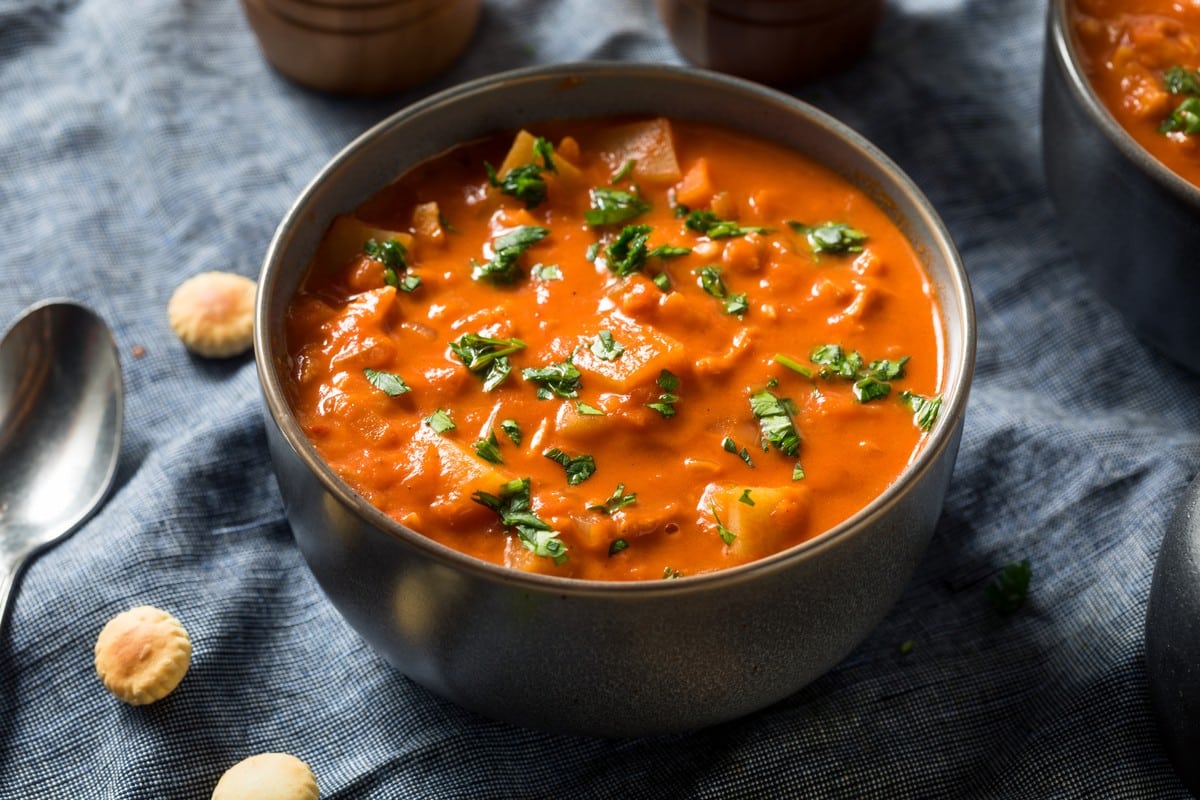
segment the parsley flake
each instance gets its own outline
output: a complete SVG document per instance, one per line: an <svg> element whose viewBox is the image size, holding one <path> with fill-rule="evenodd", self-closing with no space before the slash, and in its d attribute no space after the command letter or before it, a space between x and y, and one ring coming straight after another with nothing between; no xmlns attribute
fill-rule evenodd
<svg viewBox="0 0 1200 800"><path fill-rule="evenodd" d="M710 503L710 508L714 519L718 528L718 532L724 544L728 546L732 544L737 539L736 535L724 525L717 512L715 505Z"/></svg>
<svg viewBox="0 0 1200 800"><path fill-rule="evenodd" d="M549 229L539 226L521 226L510 231L495 239L492 244L494 255L490 261L483 263L472 260L472 278L476 280L487 280L497 285L506 285L514 283L523 276L518 263L520 257L527 249L550 233Z"/></svg>
<svg viewBox="0 0 1200 800"><path fill-rule="evenodd" d="M499 444L494 429L489 429L489 433L486 438L476 441L473 446L476 453L479 457L491 463L498 464L504 464L502 455L499 449Z"/></svg>
<svg viewBox="0 0 1200 800"><path fill-rule="evenodd" d="M581 373L573 364L570 355L566 360L558 364L535 368L526 368L522 370L522 378L538 385L537 395L538 399L548 399L554 396L565 398L577 398L581 382Z"/></svg>
<svg viewBox="0 0 1200 800"><path fill-rule="evenodd" d="M557 448L552 448L543 452L543 456L563 466L566 472L568 485L577 485L591 476L597 470L593 455L587 454L581 454L577 456L571 456Z"/></svg>
<svg viewBox="0 0 1200 800"><path fill-rule="evenodd" d="M448 412L442 409L437 409L435 412L424 420L427 425L438 434L442 434L457 428Z"/></svg>
<svg viewBox="0 0 1200 800"><path fill-rule="evenodd" d="M900 393L900 397L914 413L914 423L924 431L929 431L935 423L941 408L942 400L941 396L925 397L906 390Z"/></svg>
<svg viewBox="0 0 1200 800"><path fill-rule="evenodd" d="M483 391L492 391L506 379L511 370L508 356L527 347L524 342L516 338L504 339L488 337L478 333L465 334L456 341L449 344L450 348L459 358L469 371L479 376L483 381Z"/></svg>
<svg viewBox="0 0 1200 800"><path fill-rule="evenodd" d="M603 361L614 361L624 354L625 350L624 346L614 340L611 331L606 330L602 330L595 341L590 345L590 351Z"/></svg>
<svg viewBox="0 0 1200 800"><path fill-rule="evenodd" d="M596 187L591 190L591 207L584 215L587 225L594 227L599 227L627 222L649 211L651 206L637 195L617 189L606 187Z"/></svg>
<svg viewBox="0 0 1200 800"><path fill-rule="evenodd" d="M557 172L552 160L553 150L551 143L542 137L536 137L533 147L535 156L540 156L543 160L543 166L532 163L515 167L509 170L501 180L495 169L488 162L484 164L490 186L500 189L501 193L514 197L524 202L527 208L533 208L542 203L547 197L547 186L542 176L543 172Z"/></svg>
<svg viewBox="0 0 1200 800"><path fill-rule="evenodd" d="M750 396L750 404L754 415L758 418L765 448L768 443L775 446L784 455L795 457L799 452L800 437L791 418L792 404L789 398L780 398L769 391L765 390Z"/></svg>
<svg viewBox="0 0 1200 800"><path fill-rule="evenodd" d="M685 227L707 236L712 239L738 237L752 233L767 234L772 232L771 228L751 226L745 227L739 225L735 222L718 218L712 211L702 210L694 210L686 213Z"/></svg>
<svg viewBox="0 0 1200 800"><path fill-rule="evenodd" d="M827 253L835 254L860 253L868 237L864 232L843 223L827 222L812 226L796 221L789 220L787 224L795 231L805 237L812 252L816 254Z"/></svg>
<svg viewBox="0 0 1200 800"><path fill-rule="evenodd" d="M1031 564L1026 558L1019 562L1012 562L1003 567L996 579L986 588L987 599L998 612L1006 616L1016 612L1025 603L1032 574Z"/></svg>
<svg viewBox="0 0 1200 800"><path fill-rule="evenodd" d="M605 412L601 409L591 405L581 400L576 400L576 409L579 414L587 416L606 416Z"/></svg>
<svg viewBox="0 0 1200 800"><path fill-rule="evenodd" d="M369 368L365 368L363 372L370 384L392 398L412 391L400 376L394 373Z"/></svg>
<svg viewBox="0 0 1200 800"><path fill-rule="evenodd" d="M679 387L679 378L664 368L656 380L656 384L663 390L656 402L647 403L646 406L656 411L665 418L673 417L676 413L675 404L680 399L676 393Z"/></svg>
<svg viewBox="0 0 1200 800"><path fill-rule="evenodd" d="M728 452L739 456L749 467L754 468L754 464L751 458L749 451L743 446L740 450L733 439L729 437L725 437L722 442L723 449Z"/></svg>
<svg viewBox="0 0 1200 800"><path fill-rule="evenodd" d="M496 512L500 517L502 525L516 532L523 546L538 556L550 558L558 565L567 561L567 547L555 534L551 526L533 514L531 508L530 478L511 480L502 486L498 495L477 491L472 496L472 500Z"/></svg>
<svg viewBox="0 0 1200 800"><path fill-rule="evenodd" d="M636 502L636 493L625 493L625 485L622 483L618 483L616 488L612 494L604 503L600 504L591 505L587 507L589 511L594 511L611 516L621 509Z"/></svg>
<svg viewBox="0 0 1200 800"><path fill-rule="evenodd" d="M405 274L409 266L407 260L407 250L403 243L396 239L390 239L381 243L373 238L364 243L363 252L371 259L382 264L384 268L384 283L403 291L410 293L422 284L419 276Z"/></svg>
<svg viewBox="0 0 1200 800"><path fill-rule="evenodd" d="M610 545L609 552L610 557L628 548L628 542L624 539L620 538L612 541Z"/></svg>
<svg viewBox="0 0 1200 800"><path fill-rule="evenodd" d="M512 441L514 445L520 445L522 438L522 434L519 425L515 419L506 419L500 422L500 428L508 437Z"/></svg>

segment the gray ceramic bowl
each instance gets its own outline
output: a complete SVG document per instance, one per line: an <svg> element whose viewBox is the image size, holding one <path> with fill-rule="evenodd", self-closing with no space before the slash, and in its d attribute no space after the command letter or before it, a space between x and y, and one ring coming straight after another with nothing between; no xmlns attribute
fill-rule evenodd
<svg viewBox="0 0 1200 800"><path fill-rule="evenodd" d="M948 234L921 192L881 153L846 127L793 98L744 81L691 69L647 65L577 64L512 72L461 85L410 106L369 130L333 159L299 197L278 228L262 267L255 325L255 350L267 408L269 441L283 499L299 547L325 593L353 627L394 666L432 691L487 716L531 727L605 736L643 735L694 729L747 714L786 697L828 670L862 641L895 603L928 545L954 465L974 362L974 318L967 278ZM622 583L587 582L513 571L460 554L399 525L365 502L323 463L291 415L280 384L288 372L282 332L283 311L332 216L352 210L394 176L459 142L540 120L641 112L716 121L789 145L830 165L868 191L900 224L923 256L944 315L944 407L925 448L892 488L847 522L806 543L758 562L720 572L669 581Z"/></svg>
<svg viewBox="0 0 1200 800"><path fill-rule="evenodd" d="M1200 296L1200 272L1196 255L1200 250L1200 189L1176 175L1141 147L1112 117L1092 88L1080 64L1068 22L1069 0L1051 0L1048 12L1042 100L1042 136L1044 167L1049 189L1063 232L1100 294L1123 314L1133 331L1184 367L1200 372L1200 318L1196 298Z"/></svg>

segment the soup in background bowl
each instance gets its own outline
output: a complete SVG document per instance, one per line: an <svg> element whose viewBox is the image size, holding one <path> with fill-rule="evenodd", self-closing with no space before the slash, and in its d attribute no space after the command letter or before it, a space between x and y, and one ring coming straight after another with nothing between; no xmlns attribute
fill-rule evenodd
<svg viewBox="0 0 1200 800"><path fill-rule="evenodd" d="M1179 364L1200 372L1200 316L1195 313L1193 299L1200 290L1200 274L1193 255L1200 246L1200 188L1194 182L1200 174L1195 135L1188 133L1191 106L1200 106L1200 81L1196 23L1200 14L1184 5L1148 0L1052 0L1048 9L1042 97L1042 151L1048 188L1066 238L1101 296L1122 313L1134 332Z"/></svg>
<svg viewBox="0 0 1200 800"><path fill-rule="evenodd" d="M741 80L690 69L642 65L578 64L513 72L462 85L409 107L367 132L336 157L303 193L277 230L261 272L255 341L279 486L298 545L322 588L354 628L392 664L430 690L495 719L573 733L618 736L685 731L750 713L792 693L831 667L865 637L901 594L931 536L953 467L974 362L973 313L966 276L949 237L926 199L888 159L850 130L794 98ZM904 434L881 477L872 474L858 434L834 446L810 423L809 400L819 394L832 406L887 416ZM862 315L828 329L884 261L916 292L886 326L906 341L870 340ZM836 469L839 483L874 483L853 505L811 529L795 524L793 494L819 504L818 486ZM627 158L612 132L666 129L678 171L656 172L646 151ZM675 540L699 542L709 555L684 570L668 549ZM773 537L771 546L737 557L739 542ZM747 151L775 160L769 169L739 161ZM837 186L837 203L822 208L819 187ZM690 447L718 469L688 464ZM764 323L791 319L796 337ZM500 377L490 371L502 351L507 361ZM689 442L664 437L677 424ZM529 181L507 180L516 166Z"/></svg>

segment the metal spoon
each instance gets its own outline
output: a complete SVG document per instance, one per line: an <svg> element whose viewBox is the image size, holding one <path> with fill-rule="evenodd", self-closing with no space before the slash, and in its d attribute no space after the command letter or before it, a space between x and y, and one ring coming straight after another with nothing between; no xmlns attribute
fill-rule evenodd
<svg viewBox="0 0 1200 800"><path fill-rule="evenodd" d="M72 302L48 301L28 307L0 341L0 631L7 621L7 607L14 583L27 559L73 532L92 514L107 494L115 476L123 424L124 389L115 342L107 325L93 311Z"/></svg>

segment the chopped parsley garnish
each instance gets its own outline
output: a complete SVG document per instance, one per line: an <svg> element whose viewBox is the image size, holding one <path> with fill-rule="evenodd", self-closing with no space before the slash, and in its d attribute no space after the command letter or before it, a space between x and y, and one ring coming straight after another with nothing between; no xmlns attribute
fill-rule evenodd
<svg viewBox="0 0 1200 800"><path fill-rule="evenodd" d="M1025 602L1032 573L1030 562L1026 558L1019 562L1012 562L1003 567L996 579L986 589L987 599L996 610L1003 615L1009 615L1016 612Z"/></svg>
<svg viewBox="0 0 1200 800"><path fill-rule="evenodd" d="M625 494L625 485L622 483L618 483L616 488L612 494L603 504L599 504L588 506L588 511L594 511L611 516L621 509L636 502L636 493Z"/></svg>
<svg viewBox="0 0 1200 800"><path fill-rule="evenodd" d="M587 454L581 454L577 456L571 456L557 448L552 448L543 452L543 456L563 466L566 472L568 485L577 485L591 476L597 470L593 455Z"/></svg>
<svg viewBox="0 0 1200 800"><path fill-rule="evenodd" d="M792 480L795 481L801 480L805 478L805 473L800 462L797 461L793 468Z"/></svg>
<svg viewBox="0 0 1200 800"><path fill-rule="evenodd" d="M669 277L664 271L653 275L652 281L662 292L667 293L671 291L672 285Z"/></svg>
<svg viewBox="0 0 1200 800"><path fill-rule="evenodd" d="M739 456L749 467L754 468L754 464L752 460L749 452L745 447L739 448L733 439L729 437L725 437L722 442L722 446L725 451Z"/></svg>
<svg viewBox="0 0 1200 800"><path fill-rule="evenodd" d="M417 276L405 274L408 268L407 257L407 250L403 243L396 239L390 239L381 243L374 239L370 239L364 245L363 251L368 257L384 266L384 280L386 284L410 293L420 286L422 280Z"/></svg>
<svg viewBox="0 0 1200 800"><path fill-rule="evenodd" d="M522 275L518 262L520 257L528 248L548 235L550 231L546 228L538 226L522 226L508 232L494 240L493 245L494 256L489 262L482 263L472 260L473 269L472 278L476 280L486 279L497 285L509 285L520 279Z"/></svg>
<svg viewBox="0 0 1200 800"><path fill-rule="evenodd" d="M442 409L437 409L434 413L425 419L425 423L438 434L442 434L455 429L456 426L448 412Z"/></svg>
<svg viewBox="0 0 1200 800"><path fill-rule="evenodd" d="M650 211L651 205L633 193L607 187L596 187L591 190L591 208L583 214L588 226L597 227L624 223Z"/></svg>
<svg viewBox="0 0 1200 800"><path fill-rule="evenodd" d="M795 457L799 454L800 438L792 420L792 404L790 399L778 397L769 391L765 390L750 396L750 404L755 417L759 419L764 444L774 445L784 455Z"/></svg>
<svg viewBox="0 0 1200 800"><path fill-rule="evenodd" d="M501 429L515 445L519 445L522 438L522 434L519 425L515 419L505 419L499 423Z"/></svg>
<svg viewBox="0 0 1200 800"><path fill-rule="evenodd" d="M542 167L534 163L514 167L501 179L497 174L495 169L486 161L484 165L490 185L499 188L502 193L512 196L524 202L527 208L534 208L547 198L547 186L542 176L543 172L557 172L552 160L553 148L550 142L541 137L536 137L533 147L534 154L541 157L543 161Z"/></svg>
<svg viewBox="0 0 1200 800"><path fill-rule="evenodd" d="M710 503L710 508L718 529L719 534L725 545L731 545L737 538L735 534L724 525L717 512L715 505Z"/></svg>
<svg viewBox="0 0 1200 800"><path fill-rule="evenodd" d="M1163 77L1164 85L1167 91L1172 94L1182 94L1200 96L1200 71L1191 71L1177 65L1165 71Z"/></svg>
<svg viewBox="0 0 1200 800"><path fill-rule="evenodd" d="M725 238L744 236L751 233L767 234L773 231L769 228L751 226L747 227L740 226L735 222L718 218L712 211L702 210L686 212L685 227L707 236L712 239Z"/></svg>
<svg viewBox="0 0 1200 800"><path fill-rule="evenodd" d="M692 253L692 248L683 246L665 245L659 245L648 252L648 257L657 257L666 259L680 257Z"/></svg>
<svg viewBox="0 0 1200 800"><path fill-rule="evenodd" d="M1161 133L1181 132L1187 134L1200 133L1200 72L1186 70L1180 66L1169 68L1163 75L1164 86L1169 93L1175 95L1188 95L1171 112L1158 128Z"/></svg>
<svg viewBox="0 0 1200 800"><path fill-rule="evenodd" d="M589 262L594 262L599 252L601 245L598 241L590 244L585 254L585 259Z"/></svg>
<svg viewBox="0 0 1200 800"><path fill-rule="evenodd" d="M567 548L549 525L533 514L531 510L530 478L511 480L502 486L498 495L477 491L472 495L472 499L497 513L505 527L514 529L524 546L536 555L553 559L556 565L567 561Z"/></svg>
<svg viewBox="0 0 1200 800"><path fill-rule="evenodd" d="M499 449L499 444L494 429L490 429L487 438L476 441L473 446L476 453L479 457L491 463L498 464L503 464L503 458Z"/></svg>
<svg viewBox="0 0 1200 800"><path fill-rule="evenodd" d="M625 353L625 348L619 343L615 341L611 332L607 330L602 330L595 341L590 345L590 351L603 361L614 361Z"/></svg>
<svg viewBox="0 0 1200 800"><path fill-rule="evenodd" d="M773 359L775 362L807 378L813 378L813 371L806 366L785 355L776 353Z"/></svg>
<svg viewBox="0 0 1200 800"><path fill-rule="evenodd" d="M748 488L744 489L742 494L737 501L753 507L755 503L751 496L751 490Z"/></svg>
<svg viewBox="0 0 1200 800"><path fill-rule="evenodd" d="M539 385L537 392L538 399L548 399L554 396L565 398L577 398L581 382L581 372L574 366L570 356L559 364L536 368L526 368L522 370L522 377L526 380Z"/></svg>
<svg viewBox="0 0 1200 800"><path fill-rule="evenodd" d="M610 545L609 552L610 557L628 548L628 542L624 539L615 539Z"/></svg>
<svg viewBox="0 0 1200 800"><path fill-rule="evenodd" d="M721 274L721 267L714 265L708 265L695 270L699 285L708 294L723 301L725 313L741 317L748 309L748 302L745 294L729 294Z"/></svg>
<svg viewBox="0 0 1200 800"><path fill-rule="evenodd" d="M406 393L412 390L400 376L394 373L369 368L365 368L363 372L370 384L389 396L395 397Z"/></svg>
<svg viewBox="0 0 1200 800"><path fill-rule="evenodd" d="M536 278L543 281L562 280L563 278L561 270L558 265L548 265L538 264L531 268L531 275Z"/></svg>
<svg viewBox="0 0 1200 800"><path fill-rule="evenodd" d="M900 393L901 400L907 404L914 414L914 423L924 431L929 431L935 423L939 413L942 401L941 396L925 397L906 390Z"/></svg>
<svg viewBox="0 0 1200 800"><path fill-rule="evenodd" d="M605 412L601 409L591 405L581 400L576 400L576 409L579 414L587 416L606 416Z"/></svg>
<svg viewBox="0 0 1200 800"><path fill-rule="evenodd" d="M873 361L864 367L864 358L856 351L845 352L839 345L829 344L814 348L810 359L821 367L818 374L824 379L839 378L853 381L853 392L856 400L863 403L889 396L891 389L891 382L903 377L905 366L909 358L905 357L895 360L882 359Z"/></svg>
<svg viewBox="0 0 1200 800"><path fill-rule="evenodd" d="M534 164L530 164L514 167L507 172L503 179L500 179L495 170L489 163L485 162L488 180L491 186L499 188L502 193L512 196L524 202L527 208L533 209L547 198L547 185L542 176L542 168Z"/></svg>
<svg viewBox="0 0 1200 800"><path fill-rule="evenodd" d="M788 221L788 225L796 232L805 236L812 251L817 254L824 253L840 254L861 252L868 237L864 232L843 223L827 222L812 226L796 221Z"/></svg>
<svg viewBox="0 0 1200 800"><path fill-rule="evenodd" d="M516 338L506 339L487 337L480 334L464 334L458 341L449 343L451 350L457 355L468 370L482 378L484 391L491 391L501 384L512 370L508 356L526 347L524 342Z"/></svg>
<svg viewBox="0 0 1200 800"><path fill-rule="evenodd" d="M632 172L636 164L636 159L627 159L624 163L612 176L610 180L611 185L615 185L629 176Z"/></svg>
<svg viewBox="0 0 1200 800"><path fill-rule="evenodd" d="M656 380L656 384L663 390L656 402L647 403L646 406L656 411L665 418L673 417L676 413L675 404L679 399L676 393L679 387L679 378L664 368Z"/></svg>
<svg viewBox="0 0 1200 800"><path fill-rule="evenodd" d="M608 270L621 277L634 274L642 269L648 256L648 238L653 229L650 225L631 225L623 228L614 241L605 250Z"/></svg>
<svg viewBox="0 0 1200 800"><path fill-rule="evenodd" d="M678 579L682 577L682 572L672 567L668 566L664 568L662 579L667 580Z"/></svg>

